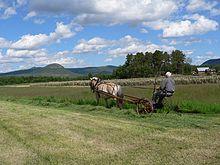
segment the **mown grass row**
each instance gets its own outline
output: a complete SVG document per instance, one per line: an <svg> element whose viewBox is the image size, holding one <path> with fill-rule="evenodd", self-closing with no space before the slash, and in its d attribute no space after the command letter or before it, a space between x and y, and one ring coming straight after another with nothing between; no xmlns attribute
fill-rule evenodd
<svg viewBox="0 0 220 165"><path fill-rule="evenodd" d="M81 105L83 106L73 105L64 108L44 107L13 103L12 102L0 101L0 110L1 114L0 129L0 164L101 164L131 164L218 164L219 160L219 130L220 126L219 119L219 115L191 115L185 114L181 115L171 114L157 114L140 116L129 110L120 111L114 108L108 110L102 106ZM59 106L60 104L53 103L49 106Z"/></svg>
<svg viewBox="0 0 220 165"><path fill-rule="evenodd" d="M182 75L180 76L178 75L173 77L177 85L178 84L185 84L183 85L192 84L199 84L216 83L220 83L220 77L219 75L207 76L186 76ZM123 86L143 86L150 85L154 84L155 78L134 78L130 79L120 79L106 80L106 82L113 82ZM79 80L75 81L57 82L40 83L36 83L30 85L34 87L39 86L89 86L89 80ZM163 77L160 77L157 79L158 85L163 78Z"/></svg>

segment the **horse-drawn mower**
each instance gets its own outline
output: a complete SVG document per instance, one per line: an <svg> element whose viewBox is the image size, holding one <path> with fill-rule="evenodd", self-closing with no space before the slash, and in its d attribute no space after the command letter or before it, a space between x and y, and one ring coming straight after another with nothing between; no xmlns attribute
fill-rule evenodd
<svg viewBox="0 0 220 165"><path fill-rule="evenodd" d="M125 95L125 93L123 98L122 98L108 93L100 90L101 91L95 91L98 92L100 94L104 95L111 98L121 100L122 102L126 102L136 105L136 112L139 114L151 113L152 112L156 109L154 109L153 101L150 100L146 98L140 98L135 96Z"/></svg>
<svg viewBox="0 0 220 165"><path fill-rule="evenodd" d="M106 83L102 81L99 78L95 77L91 78L90 87L92 91L96 93L97 103L101 95L104 95L107 104L107 98L112 98L117 100L117 105L120 109L122 107L122 103L126 102L137 105L136 106L136 111L138 114L142 114L149 113L156 111L156 108L162 107L163 105L161 107L162 101L159 103L155 103L153 98L156 91L157 78L164 63L164 61L162 61L158 70L155 76L154 87L153 91L152 100L145 98L141 98L134 96L123 94L122 93L121 86L114 83Z"/></svg>

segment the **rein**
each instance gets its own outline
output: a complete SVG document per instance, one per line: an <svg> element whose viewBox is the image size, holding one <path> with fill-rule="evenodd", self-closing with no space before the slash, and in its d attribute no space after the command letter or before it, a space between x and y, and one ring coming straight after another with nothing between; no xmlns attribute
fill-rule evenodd
<svg viewBox="0 0 220 165"><path fill-rule="evenodd" d="M102 80L100 79L98 79L95 84L93 88L93 92L97 91L98 86L102 83Z"/></svg>

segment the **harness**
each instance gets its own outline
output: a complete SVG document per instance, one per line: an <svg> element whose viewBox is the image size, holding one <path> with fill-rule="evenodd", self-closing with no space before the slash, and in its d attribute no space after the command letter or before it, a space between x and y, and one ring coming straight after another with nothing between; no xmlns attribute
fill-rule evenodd
<svg viewBox="0 0 220 165"><path fill-rule="evenodd" d="M93 89L93 92L98 91L98 86L102 84L107 84L105 85L110 86L114 91L114 86L112 84L108 83L105 82L100 79L98 79L93 87L92 91Z"/></svg>
<svg viewBox="0 0 220 165"><path fill-rule="evenodd" d="M92 88L93 92L97 91L98 86L103 83L101 79L98 79L95 84Z"/></svg>

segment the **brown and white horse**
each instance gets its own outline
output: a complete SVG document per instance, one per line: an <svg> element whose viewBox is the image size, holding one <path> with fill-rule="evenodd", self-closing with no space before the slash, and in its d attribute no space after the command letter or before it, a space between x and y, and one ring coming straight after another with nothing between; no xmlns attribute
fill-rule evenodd
<svg viewBox="0 0 220 165"><path fill-rule="evenodd" d="M120 99L116 98L117 102L117 106L121 109L123 104L123 100L124 95L123 95L121 86L114 83L106 82L102 81L100 78L96 77L92 77L91 79L90 77L90 87L91 89L96 95L97 104L99 104L99 100L101 96L102 97L104 98L106 103L106 107L108 107L108 99L113 97L104 94L101 92L104 92L111 95L122 98L122 99Z"/></svg>

